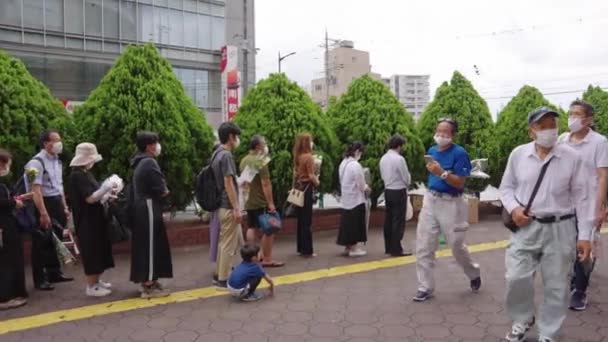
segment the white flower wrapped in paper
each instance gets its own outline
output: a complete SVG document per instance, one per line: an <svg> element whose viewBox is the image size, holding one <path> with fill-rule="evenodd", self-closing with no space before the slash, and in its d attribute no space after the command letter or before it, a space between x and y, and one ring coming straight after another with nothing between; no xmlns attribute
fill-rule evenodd
<svg viewBox="0 0 608 342"><path fill-rule="evenodd" d="M322 155L314 154L313 156L315 173L317 176L320 175L322 163L323 161L323 157Z"/></svg>

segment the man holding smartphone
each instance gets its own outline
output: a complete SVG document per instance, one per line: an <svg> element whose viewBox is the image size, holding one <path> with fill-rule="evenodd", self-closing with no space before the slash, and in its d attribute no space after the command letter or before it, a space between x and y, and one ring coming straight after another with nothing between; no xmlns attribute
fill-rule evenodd
<svg viewBox="0 0 608 342"><path fill-rule="evenodd" d="M468 227L468 202L463 198L464 184L471 171L471 165L468 154L464 148L452 142L453 137L459 128L455 120L447 118L441 118L438 123L434 138L437 145L430 148L425 158L427 170L429 171L428 190L424 197L422 210L419 215L416 246L418 286L418 290L413 300L419 302L426 301L432 297L435 286L433 271L439 236L443 232L457 262L463 269L470 281L470 287L473 292L478 291L481 286L481 281L479 265L473 262L467 247L464 242L466 231Z"/></svg>

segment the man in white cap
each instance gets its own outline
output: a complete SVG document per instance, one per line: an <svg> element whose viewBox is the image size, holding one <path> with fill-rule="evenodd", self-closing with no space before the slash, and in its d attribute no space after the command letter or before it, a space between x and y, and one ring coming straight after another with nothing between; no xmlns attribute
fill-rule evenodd
<svg viewBox="0 0 608 342"><path fill-rule="evenodd" d="M594 231L594 234L598 234L602 224L608 184L608 141L606 137L596 132L589 127L593 124L594 110L592 106L584 101L576 100L570 105L569 116L569 132L560 137L559 142L566 144L578 152L582 160L583 177L586 181L587 201L581 206L584 212L577 212L577 221L579 230ZM570 304L570 309L576 311L582 311L586 309L587 303L587 297L586 292L595 260L590 258L586 263L578 261L575 264L572 285L573 289Z"/></svg>
<svg viewBox="0 0 608 342"><path fill-rule="evenodd" d="M581 160L576 151L564 144L556 144L558 139L557 119L558 113L546 107L541 107L528 114L529 134L535 141L516 147L511 154L500 186L501 198L504 207L511 215L516 225L506 252L506 312L513 323L511 331L506 336L507 341L524 341L526 334L535 322L534 287L534 276L539 269L543 282L543 299L538 318L539 342L552 342L557 338L567 313L570 276L577 250L581 261L587 260L590 252L589 226L582 226L578 233L578 244L575 212L586 196ZM536 186L538 190L530 205L530 199Z"/></svg>

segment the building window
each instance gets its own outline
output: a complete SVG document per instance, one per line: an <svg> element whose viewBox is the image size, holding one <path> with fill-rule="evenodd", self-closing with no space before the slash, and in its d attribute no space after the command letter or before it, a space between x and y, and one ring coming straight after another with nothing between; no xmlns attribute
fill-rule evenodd
<svg viewBox="0 0 608 342"><path fill-rule="evenodd" d="M103 7L104 38L118 39L119 37L119 0L104 0Z"/></svg>
<svg viewBox="0 0 608 342"><path fill-rule="evenodd" d="M45 16L46 28L47 30L54 31L63 32L64 30L63 2L63 0L46 0Z"/></svg>
<svg viewBox="0 0 608 342"><path fill-rule="evenodd" d="M317 84L314 89L319 92L322 91L323 87L321 86L323 85Z"/></svg>
<svg viewBox="0 0 608 342"><path fill-rule="evenodd" d="M0 2L0 22L6 25L9 25L19 27L21 26L21 0L5 0Z"/></svg>
<svg viewBox="0 0 608 342"><path fill-rule="evenodd" d="M101 0L85 0L85 35L92 36L101 37L102 33L102 7Z"/></svg>
<svg viewBox="0 0 608 342"><path fill-rule="evenodd" d="M136 7L135 3L122 0L120 6L121 6L120 17L121 24L120 31L121 39L136 41L137 39L137 18Z"/></svg>
<svg viewBox="0 0 608 342"><path fill-rule="evenodd" d="M39 0L23 0L23 7L24 27L38 29L43 30L43 2Z"/></svg>

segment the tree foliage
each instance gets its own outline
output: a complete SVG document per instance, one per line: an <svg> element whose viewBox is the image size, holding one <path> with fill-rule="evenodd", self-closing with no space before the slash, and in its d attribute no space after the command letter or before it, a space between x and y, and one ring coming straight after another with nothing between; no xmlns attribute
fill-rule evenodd
<svg viewBox="0 0 608 342"><path fill-rule="evenodd" d="M444 117L450 117L458 122L459 130L453 141L464 147L468 152L471 159L488 158L490 165L496 162L492 156L492 145L491 141L494 137L492 117L486 102L478 93L470 82L459 72L455 71L449 84L445 82L439 87L432 102L428 105L418 123L418 131L426 149L435 144L433 138L438 119ZM469 180L466 185L468 189L476 192L482 190L486 183Z"/></svg>
<svg viewBox="0 0 608 342"><path fill-rule="evenodd" d="M97 168L97 172L104 175L116 173L123 177L129 177L132 173L129 164L130 159L136 151L134 139L139 130L151 130L159 133L163 149L159 161L161 168L165 174L171 193L171 201L176 209L185 207L192 199L193 183L195 175L209 156L215 139L211 127L207 124L203 113L192 101L175 75L168 61L162 58L152 43L144 46L131 46L121 55L84 104L76 108L75 119L80 135L80 141L90 141L96 143L100 152L104 157L104 161Z"/></svg>
<svg viewBox="0 0 608 342"><path fill-rule="evenodd" d="M293 157L292 152L296 136L300 133L307 132L312 134L315 142L314 153L323 155L323 161L321 175L321 191L326 192L331 190L332 173L336 156L336 138L326 118L321 112L319 106L314 103L307 93L283 74L271 74L268 78L260 81L249 91L233 121L242 129L241 139L244 143L236 152L238 160L247 152L247 143L253 135L260 134L265 137L271 153L270 169L276 205L282 205L292 184Z"/></svg>
<svg viewBox="0 0 608 342"><path fill-rule="evenodd" d="M365 151L360 162L362 166L370 169L372 177L372 198L374 202L381 193L384 187L379 172L379 161L386 150L387 142L392 135L398 133L405 137L407 142L404 148L404 155L414 179L419 180L423 178L425 174L423 161L424 149L422 142L418 136L412 116L384 84L365 75L352 82L347 92L328 108L327 114L331 120L332 126L337 135L341 149L345 150L348 143L355 141L362 141L365 145Z"/></svg>
<svg viewBox="0 0 608 342"><path fill-rule="evenodd" d="M594 106L595 114L594 122L595 122L597 132L598 132L604 135L608 135L608 93L598 86L594 86L590 85L584 93L583 96L583 100L589 103Z"/></svg>
<svg viewBox="0 0 608 342"><path fill-rule="evenodd" d="M490 173L493 185L499 186L509 156L511 152L516 146L530 142L531 138L529 138L527 117L530 112L541 106L547 106L559 112L559 109L550 103L537 88L526 85L521 88L516 96L512 98L499 114L493 139L494 146L493 149L494 152L491 157L495 161L491 164Z"/></svg>
<svg viewBox="0 0 608 342"><path fill-rule="evenodd" d="M74 127L71 120L60 101L52 96L49 90L39 81L32 76L21 61L0 51L0 146L10 151L13 155L12 177L7 181L13 181L21 174L23 167L37 151L40 134L47 129L58 129L63 137L66 152L64 158L68 160L73 144Z"/></svg>

